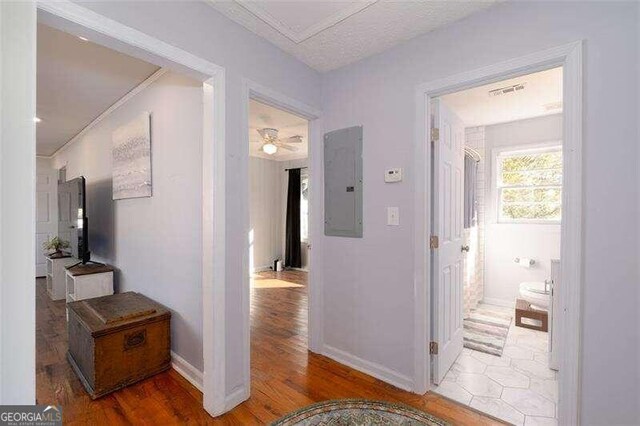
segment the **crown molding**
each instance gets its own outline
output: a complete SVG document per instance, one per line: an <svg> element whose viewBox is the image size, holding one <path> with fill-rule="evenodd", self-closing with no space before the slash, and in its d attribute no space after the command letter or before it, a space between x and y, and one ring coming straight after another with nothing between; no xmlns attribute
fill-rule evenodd
<svg viewBox="0 0 640 426"><path fill-rule="evenodd" d="M165 68L160 68L141 83L126 94L117 101L86 126L77 134L54 152L49 158L54 157L65 150L71 145L79 140L88 132L115 111L153 83L166 73L169 71Z"/></svg>

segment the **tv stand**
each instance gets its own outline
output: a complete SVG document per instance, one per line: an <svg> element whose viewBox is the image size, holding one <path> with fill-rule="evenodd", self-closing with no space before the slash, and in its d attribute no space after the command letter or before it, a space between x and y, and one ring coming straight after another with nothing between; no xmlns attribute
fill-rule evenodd
<svg viewBox="0 0 640 426"><path fill-rule="evenodd" d="M95 262L87 263L78 262L74 265L66 268L66 299L67 303L91 298L114 294L113 281L113 273L114 269L112 266ZM68 318L68 310L67 312L67 320Z"/></svg>
<svg viewBox="0 0 640 426"><path fill-rule="evenodd" d="M71 257L71 255L64 253L55 253L47 256L46 259L47 270L46 281L47 292L52 300L61 300L66 298L66 279L65 268L73 264L77 264L78 259Z"/></svg>
<svg viewBox="0 0 640 426"><path fill-rule="evenodd" d="M105 266L106 264L90 260L88 261L80 261L68 267L67 268L67 269L71 269L79 265L86 265L90 264L95 265Z"/></svg>

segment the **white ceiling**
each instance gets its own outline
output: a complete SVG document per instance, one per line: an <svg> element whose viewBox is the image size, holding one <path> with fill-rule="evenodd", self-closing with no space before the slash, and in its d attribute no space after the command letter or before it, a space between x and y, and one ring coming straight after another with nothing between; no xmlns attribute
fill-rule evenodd
<svg viewBox="0 0 640 426"><path fill-rule="evenodd" d="M506 80L442 96L442 100L463 120L466 126L475 126L495 124L553 114L562 112L562 67L553 69ZM488 91L524 83L524 89L498 96L491 96Z"/></svg>
<svg viewBox="0 0 640 426"><path fill-rule="evenodd" d="M487 8L501 0L467 1L399 1L389 0L361 1L259 1L237 0L205 0L221 13L288 52L315 69L322 72L332 70L385 50L401 42L461 19L475 12Z"/></svg>
<svg viewBox="0 0 640 426"><path fill-rule="evenodd" d="M38 24L37 66L37 115L42 121L36 125L37 137L36 151L38 155L49 156L71 139L103 112L156 71L159 67L140 60L44 25Z"/></svg>
<svg viewBox="0 0 640 426"><path fill-rule="evenodd" d="M249 150L250 156L268 159L278 161L287 161L295 159L307 158L308 154L308 121L305 119L284 111L253 100L251 100L249 106L249 139L250 145ZM257 130L263 128L274 128L278 130L278 139L284 139L294 136L302 136L302 143L291 144L299 148L296 152L279 149L275 154L271 155L265 154L262 150L263 141Z"/></svg>

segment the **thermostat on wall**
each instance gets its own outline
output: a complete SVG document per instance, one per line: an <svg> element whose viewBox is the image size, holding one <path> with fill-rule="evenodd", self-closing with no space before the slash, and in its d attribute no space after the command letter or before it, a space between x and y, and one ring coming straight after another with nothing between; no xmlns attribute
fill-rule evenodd
<svg viewBox="0 0 640 426"><path fill-rule="evenodd" d="M402 181L402 168L392 168L394 169L389 169L385 171L385 182L388 183L398 182Z"/></svg>

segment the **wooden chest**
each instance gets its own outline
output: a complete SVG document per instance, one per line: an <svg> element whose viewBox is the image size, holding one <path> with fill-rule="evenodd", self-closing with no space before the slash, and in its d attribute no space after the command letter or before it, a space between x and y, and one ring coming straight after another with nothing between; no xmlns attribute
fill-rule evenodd
<svg viewBox="0 0 640 426"><path fill-rule="evenodd" d="M141 294L133 292L128 292L68 303L69 312L68 333L69 340L68 360L90 395L94 399L161 372L170 368L170 311L161 305Z"/></svg>

